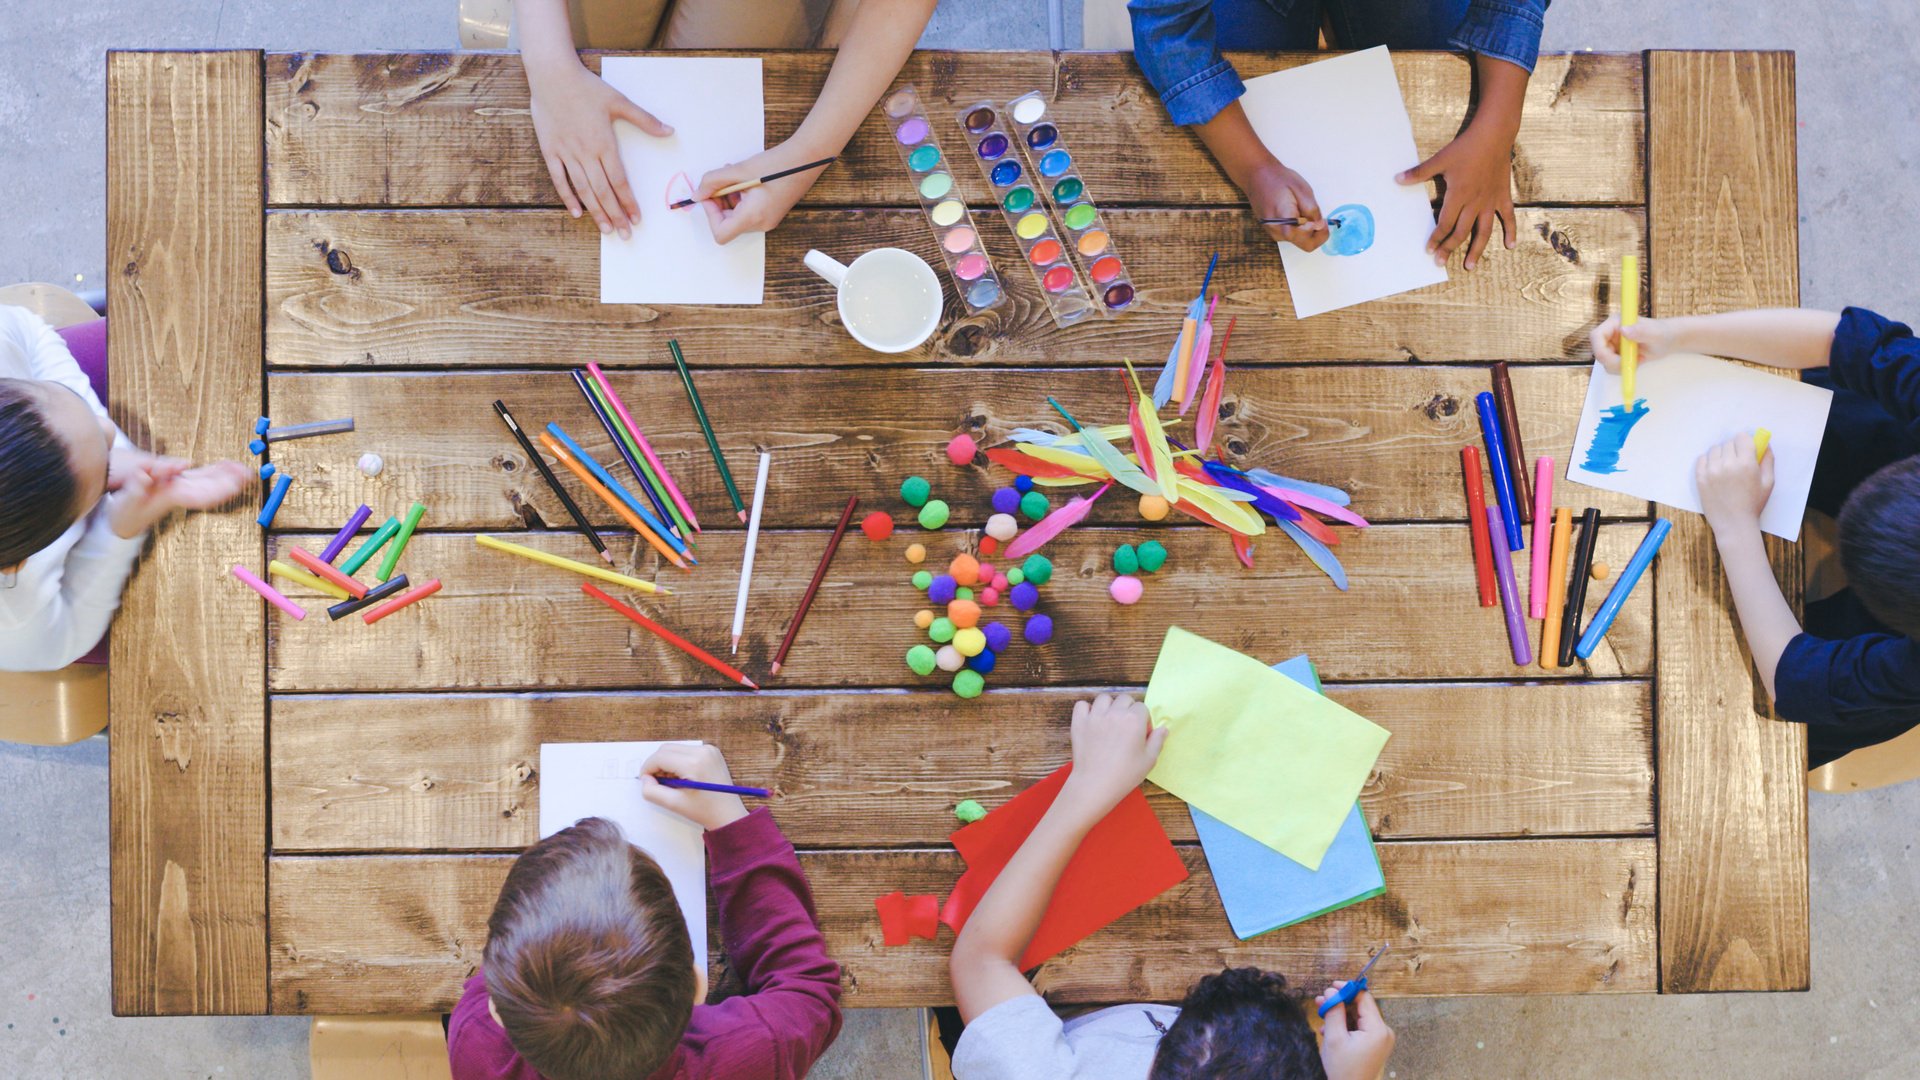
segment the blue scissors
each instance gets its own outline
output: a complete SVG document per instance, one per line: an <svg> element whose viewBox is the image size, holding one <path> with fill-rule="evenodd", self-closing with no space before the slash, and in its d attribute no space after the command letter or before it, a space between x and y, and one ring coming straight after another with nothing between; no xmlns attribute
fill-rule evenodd
<svg viewBox="0 0 1920 1080"><path fill-rule="evenodd" d="M1347 982L1339 991L1318 1007L1318 1015L1323 1018L1336 1007L1349 1003L1360 993L1368 989L1368 973L1377 961L1390 947L1390 943L1383 945L1372 954L1357 976L1352 980Z"/></svg>

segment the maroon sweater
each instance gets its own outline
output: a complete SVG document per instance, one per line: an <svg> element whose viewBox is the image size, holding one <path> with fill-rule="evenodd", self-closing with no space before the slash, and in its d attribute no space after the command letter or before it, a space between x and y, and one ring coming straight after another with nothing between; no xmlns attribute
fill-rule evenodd
<svg viewBox="0 0 1920 1080"><path fill-rule="evenodd" d="M794 852L767 809L760 808L738 821L705 834L709 880L716 904L722 942L748 993L713 1004L696 1005L678 1048L651 1080L801 1080L841 1029L839 967L828 956L806 880ZM483 973L468 980L449 1023L449 1050L454 1080L545 1080L515 1052L503 1028L490 1015Z"/></svg>

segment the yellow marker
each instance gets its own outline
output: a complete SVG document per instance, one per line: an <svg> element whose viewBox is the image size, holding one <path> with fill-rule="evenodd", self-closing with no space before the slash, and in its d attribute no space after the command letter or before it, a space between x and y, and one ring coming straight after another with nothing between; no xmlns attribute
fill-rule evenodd
<svg viewBox="0 0 1920 1080"><path fill-rule="evenodd" d="M1625 328L1637 323L1639 300L1639 282L1637 255L1623 255L1622 260L1621 285L1622 293L1621 307L1620 370L1622 385L1623 403L1630 409L1635 401L1635 380L1637 360L1637 344L1626 336Z"/></svg>
<svg viewBox="0 0 1920 1080"><path fill-rule="evenodd" d="M488 535L476 535L476 542L482 546L518 555L552 566L647 593L671 594L671 590L652 583L608 570L603 567L578 562L543 551L504 541Z"/></svg>
<svg viewBox="0 0 1920 1080"><path fill-rule="evenodd" d="M1768 450L1771 436L1770 430L1763 427L1756 430L1753 436L1757 459L1764 460Z"/></svg>
<svg viewBox="0 0 1920 1080"><path fill-rule="evenodd" d="M303 570L278 560L274 560L269 563L270 574L296 583L339 600L348 600L348 594L345 589L308 573Z"/></svg>

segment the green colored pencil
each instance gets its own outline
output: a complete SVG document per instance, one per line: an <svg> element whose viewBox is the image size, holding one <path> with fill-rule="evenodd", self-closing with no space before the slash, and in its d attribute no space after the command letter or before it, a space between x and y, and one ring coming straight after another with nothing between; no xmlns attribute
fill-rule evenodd
<svg viewBox="0 0 1920 1080"><path fill-rule="evenodd" d="M380 580L385 581L393 577L398 562L410 538L421 519L426 509L422 503L415 502L411 507L396 536L384 555L378 574Z"/></svg>
<svg viewBox="0 0 1920 1080"><path fill-rule="evenodd" d="M595 402L599 404L610 425L626 448L626 460L638 467L641 481L651 488L650 500L671 519L682 541L690 548L694 546L693 530L672 500L661 495L666 489L640 450L634 437L597 383L589 377L584 383Z"/></svg>
<svg viewBox="0 0 1920 1080"><path fill-rule="evenodd" d="M398 532L401 524L399 518L390 516L359 548L350 555L340 568L343 573L351 575L356 572Z"/></svg>
<svg viewBox="0 0 1920 1080"><path fill-rule="evenodd" d="M702 429L730 500L742 523L747 519L747 511L732 477L679 346L677 339L670 339L668 345L698 422Z"/></svg>

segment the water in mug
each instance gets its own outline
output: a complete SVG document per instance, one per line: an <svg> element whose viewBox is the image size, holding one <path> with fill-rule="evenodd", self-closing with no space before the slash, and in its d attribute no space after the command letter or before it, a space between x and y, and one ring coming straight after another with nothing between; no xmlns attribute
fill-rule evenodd
<svg viewBox="0 0 1920 1080"><path fill-rule="evenodd" d="M929 276L909 259L895 256L886 260L868 259L850 273L840 299L845 319L869 341L887 345L915 341L929 333L941 310L938 280L934 278L930 289L926 280Z"/></svg>

